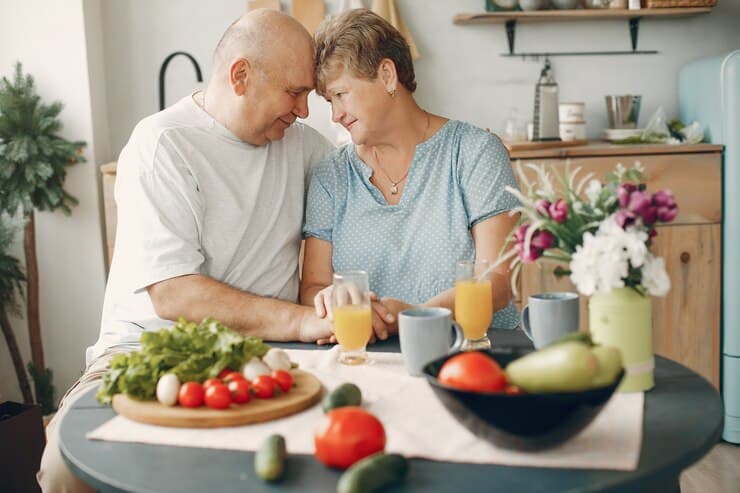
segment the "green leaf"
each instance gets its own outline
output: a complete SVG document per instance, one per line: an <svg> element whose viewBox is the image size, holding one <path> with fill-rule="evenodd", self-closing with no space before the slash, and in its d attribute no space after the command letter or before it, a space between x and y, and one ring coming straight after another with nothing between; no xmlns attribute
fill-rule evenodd
<svg viewBox="0 0 740 493"><path fill-rule="evenodd" d="M161 375L168 372L176 374L181 382L192 381L202 382L206 379L215 376L226 367L237 370L247 361L254 356L263 356L270 347L259 339L238 334L214 319L205 319L199 324L180 319L172 329L143 332L140 338L141 350L124 355L119 355L111 360L110 369L105 375L97 396L99 402L108 403L115 393L125 393L133 398L144 400L155 399L156 383Z"/></svg>

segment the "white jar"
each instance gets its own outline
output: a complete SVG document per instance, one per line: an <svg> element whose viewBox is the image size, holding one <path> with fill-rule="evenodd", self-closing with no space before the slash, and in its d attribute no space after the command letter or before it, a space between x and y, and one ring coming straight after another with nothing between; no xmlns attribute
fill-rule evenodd
<svg viewBox="0 0 740 493"><path fill-rule="evenodd" d="M585 122L585 104L582 102L563 102L559 104L559 122L564 123L581 123Z"/></svg>
<svg viewBox="0 0 740 493"><path fill-rule="evenodd" d="M583 121L579 123L559 123L559 133L560 137L563 141L586 140L586 125Z"/></svg>

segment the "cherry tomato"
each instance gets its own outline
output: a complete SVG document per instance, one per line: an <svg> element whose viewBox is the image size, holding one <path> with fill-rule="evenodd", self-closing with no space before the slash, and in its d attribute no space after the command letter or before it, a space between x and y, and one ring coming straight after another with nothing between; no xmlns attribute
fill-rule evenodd
<svg viewBox="0 0 740 493"><path fill-rule="evenodd" d="M193 408L201 406L203 404L204 396L204 388L197 382L191 382L187 382L181 386L178 395L178 402L181 406L186 407Z"/></svg>
<svg viewBox="0 0 740 493"><path fill-rule="evenodd" d="M325 415L314 435L315 453L318 460L328 466L345 469L361 459L370 455L384 450L386 442L386 435L382 424L376 417L359 407L355 406L349 406L334 409Z"/></svg>
<svg viewBox="0 0 740 493"><path fill-rule="evenodd" d="M438 380L442 383L458 389L476 392L498 392L503 391L507 383L505 374L496 361L480 352L471 351L456 355L447 360L439 371Z"/></svg>
<svg viewBox="0 0 740 493"><path fill-rule="evenodd" d="M276 370L272 373L272 377L280 388L282 392L288 392L293 384L293 377L288 371L284 370Z"/></svg>
<svg viewBox="0 0 740 493"><path fill-rule="evenodd" d="M232 402L230 390L223 384L213 384L206 388L204 400L206 405L207 406L214 409L227 409Z"/></svg>
<svg viewBox="0 0 740 493"><path fill-rule="evenodd" d="M203 382L202 386L203 386L204 390L213 385L223 385L223 383L219 378L213 377L209 378Z"/></svg>
<svg viewBox="0 0 740 493"><path fill-rule="evenodd" d="M246 379L240 372L232 371L228 373L222 378L222 379L225 384L227 384L235 380L246 380Z"/></svg>
<svg viewBox="0 0 740 493"><path fill-rule="evenodd" d="M265 399L272 398L275 394L276 387L276 383L271 376L267 375L261 375L254 379L251 386L256 397Z"/></svg>
<svg viewBox="0 0 740 493"><path fill-rule="evenodd" d="M515 385L507 385L504 389L504 393L508 395L522 395L526 393L524 390L519 387Z"/></svg>
<svg viewBox="0 0 740 493"><path fill-rule="evenodd" d="M249 382L245 379L242 378L241 380L236 379L229 382L227 386L230 392L232 401L237 404L244 404L250 401L251 398Z"/></svg>
<svg viewBox="0 0 740 493"><path fill-rule="evenodd" d="M220 371L217 377L217 378L221 379L225 379L223 378L234 370L229 369L231 368L226 367Z"/></svg>

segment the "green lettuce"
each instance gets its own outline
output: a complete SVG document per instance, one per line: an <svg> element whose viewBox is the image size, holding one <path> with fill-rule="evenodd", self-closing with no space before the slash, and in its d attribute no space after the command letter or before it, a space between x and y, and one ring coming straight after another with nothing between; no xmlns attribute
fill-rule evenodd
<svg viewBox="0 0 740 493"><path fill-rule="evenodd" d="M215 320L207 318L198 324L180 318L172 329L164 329L154 332L144 332L140 337L141 350L125 354L120 354L113 357L96 396L100 403L110 403L113 395L119 393L124 393L130 397L141 400L155 400L157 380L165 373L175 373L181 382L193 381L202 382L209 378L217 376L223 369L239 370L244 363L255 356L261 357L271 348L259 339L251 336L244 337Z"/></svg>

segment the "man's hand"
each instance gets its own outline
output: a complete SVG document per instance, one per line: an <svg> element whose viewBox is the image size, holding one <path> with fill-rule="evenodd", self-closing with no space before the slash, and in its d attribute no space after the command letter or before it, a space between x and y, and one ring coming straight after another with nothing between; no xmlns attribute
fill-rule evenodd
<svg viewBox="0 0 740 493"><path fill-rule="evenodd" d="M331 322L328 318L319 318L309 309L307 309L301 322L299 338L301 342L316 342L321 344L321 341L328 340L334 337Z"/></svg>
<svg viewBox="0 0 740 493"><path fill-rule="evenodd" d="M412 308L414 306L398 299L387 297L385 297L380 300L386 310L388 315L393 319L393 323L389 324L389 333L393 334L398 333L398 315L401 311Z"/></svg>

